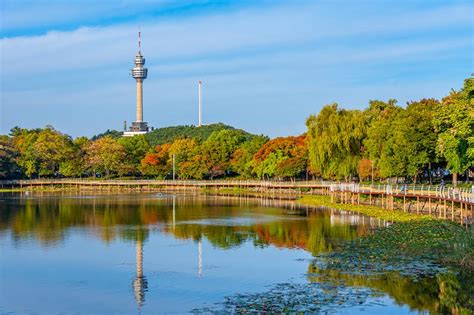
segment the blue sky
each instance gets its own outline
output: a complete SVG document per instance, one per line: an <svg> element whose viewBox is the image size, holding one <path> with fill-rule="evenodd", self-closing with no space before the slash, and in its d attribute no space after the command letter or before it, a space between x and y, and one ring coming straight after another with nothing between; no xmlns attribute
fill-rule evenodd
<svg viewBox="0 0 474 315"><path fill-rule="evenodd" d="M7 133L15 124L27 128L43 127L48 124L75 137L82 135L90 136L108 129L122 129L124 119L131 122L135 116L135 84L129 73L137 50L136 38L139 25L142 33L142 50L150 73L144 84L144 116L150 125L157 127L197 123L197 81L203 80L203 123L223 122L256 133L262 133L273 137L303 133L307 116L320 110L322 106L335 102L346 108L364 108L370 100L396 98L402 106L408 101L429 97L441 98L451 90L460 88L463 82L474 70L473 24L474 6L470 1L175 1L90 0L62 1L3 0L0 4L0 56L1 60L0 133Z"/></svg>

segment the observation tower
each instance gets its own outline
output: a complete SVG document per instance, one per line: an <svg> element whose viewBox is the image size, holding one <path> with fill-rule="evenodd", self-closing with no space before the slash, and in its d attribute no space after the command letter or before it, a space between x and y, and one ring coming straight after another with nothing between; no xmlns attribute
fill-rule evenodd
<svg viewBox="0 0 474 315"><path fill-rule="evenodd" d="M147 133L149 130L148 123L143 121L143 82L147 77L147 73L148 69L144 67L145 62L145 58L141 55L141 47L140 32L138 32L138 51L134 61L135 66L131 70L132 77L136 80L136 121L131 124L129 131L124 131L124 136L131 136L143 134Z"/></svg>

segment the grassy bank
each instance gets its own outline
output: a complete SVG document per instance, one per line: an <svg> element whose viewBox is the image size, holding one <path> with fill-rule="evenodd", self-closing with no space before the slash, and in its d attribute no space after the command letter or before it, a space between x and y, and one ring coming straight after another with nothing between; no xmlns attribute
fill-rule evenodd
<svg viewBox="0 0 474 315"><path fill-rule="evenodd" d="M297 192L291 193L277 194L268 192L264 192L246 188L235 187L233 188L201 188L201 192L205 194L215 195L220 196L218 195L227 196L246 196L251 197L270 198L285 199L289 199L293 200L297 198Z"/></svg>
<svg viewBox="0 0 474 315"><path fill-rule="evenodd" d="M28 190L24 188L2 188L1 190L0 188L0 193L5 192L23 192Z"/></svg>

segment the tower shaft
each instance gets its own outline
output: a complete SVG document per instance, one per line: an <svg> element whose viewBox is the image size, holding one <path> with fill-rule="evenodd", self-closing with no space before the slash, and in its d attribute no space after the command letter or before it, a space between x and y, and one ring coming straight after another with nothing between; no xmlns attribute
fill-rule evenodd
<svg viewBox="0 0 474 315"><path fill-rule="evenodd" d="M143 80L137 78L136 83L136 122L143 122Z"/></svg>

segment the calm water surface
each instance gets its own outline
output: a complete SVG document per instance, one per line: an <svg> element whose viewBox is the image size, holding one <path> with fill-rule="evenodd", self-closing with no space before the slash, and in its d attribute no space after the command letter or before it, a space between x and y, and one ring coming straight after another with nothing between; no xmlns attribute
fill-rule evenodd
<svg viewBox="0 0 474 315"><path fill-rule="evenodd" d="M287 202L276 202L244 198L232 198L151 194L117 195L24 195L8 193L0 195L0 313L27 314L84 314L185 313L197 308L211 307L238 293L265 292L270 286L280 283L302 284L320 280L307 274L313 255L332 250L337 244L371 232L372 228L385 224L377 220L346 213L319 209L300 209ZM382 314L405 313L430 307L403 300L389 289L383 290L376 303L338 308L334 312L351 314L366 311ZM370 288L387 286L387 280L375 283L359 281L353 285Z"/></svg>

